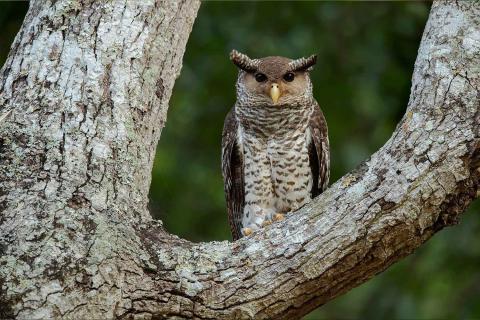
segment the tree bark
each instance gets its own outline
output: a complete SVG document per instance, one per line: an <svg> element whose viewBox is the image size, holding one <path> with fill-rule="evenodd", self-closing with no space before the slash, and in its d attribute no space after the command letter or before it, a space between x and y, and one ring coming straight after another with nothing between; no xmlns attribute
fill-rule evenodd
<svg viewBox="0 0 480 320"><path fill-rule="evenodd" d="M286 319L295 319L367 280L410 253L443 227L456 223L459 215L480 192L480 2L435 2L425 29L414 70L410 100L404 117L388 142L365 163L338 181L311 203L283 221L236 242L192 243L169 234L147 212L147 199L155 148L165 121L168 102L190 31L199 6L199 1L80 1L76 0L31 1L29 11L0 76L0 318L115 318Z"/></svg>

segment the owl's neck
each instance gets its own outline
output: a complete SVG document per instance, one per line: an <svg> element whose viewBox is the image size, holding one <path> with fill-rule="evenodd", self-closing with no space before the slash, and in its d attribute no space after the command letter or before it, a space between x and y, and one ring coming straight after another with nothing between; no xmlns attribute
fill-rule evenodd
<svg viewBox="0 0 480 320"><path fill-rule="evenodd" d="M309 117L313 109L311 104L305 104L292 106L291 105L279 106L246 106L236 105L235 110L236 114L245 134L253 135L259 138L267 138L273 136L283 136L298 130L306 130Z"/></svg>

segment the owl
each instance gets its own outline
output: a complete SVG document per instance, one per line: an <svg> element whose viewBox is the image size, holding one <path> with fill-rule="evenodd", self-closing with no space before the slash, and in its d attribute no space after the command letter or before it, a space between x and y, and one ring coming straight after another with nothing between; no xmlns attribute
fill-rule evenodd
<svg viewBox="0 0 480 320"><path fill-rule="evenodd" d="M234 50L230 53L230 59L239 69L236 85L237 101L226 117L222 137L222 170L230 227L234 241L275 221L283 220L286 213L295 211L313 199L327 188L329 177L329 144L326 120L312 93L312 84L308 73L316 62L316 55L295 60L278 56L251 59L246 55Z"/></svg>

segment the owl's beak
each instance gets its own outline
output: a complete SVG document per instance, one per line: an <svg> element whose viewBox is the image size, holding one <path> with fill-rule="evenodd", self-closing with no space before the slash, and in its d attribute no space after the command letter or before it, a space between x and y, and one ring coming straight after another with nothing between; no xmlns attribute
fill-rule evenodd
<svg viewBox="0 0 480 320"><path fill-rule="evenodd" d="M281 95L281 92L279 88L278 84L274 83L271 85L270 94L271 98L274 104L276 104L279 99Z"/></svg>

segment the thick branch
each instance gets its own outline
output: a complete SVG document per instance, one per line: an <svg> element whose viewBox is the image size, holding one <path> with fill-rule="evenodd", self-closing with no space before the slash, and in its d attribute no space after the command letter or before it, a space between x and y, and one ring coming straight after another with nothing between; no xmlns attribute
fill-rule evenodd
<svg viewBox="0 0 480 320"><path fill-rule="evenodd" d="M413 251L438 230L457 221L458 216L477 195L480 182L480 56L480 4L475 2L434 3L423 37L412 81L412 91L406 114L389 141L357 170L345 176L310 204L284 221L236 242L194 244L168 234L144 212L155 143L160 133L155 123L164 123L173 77L178 72L184 44L199 4L161 4L160 8L136 7L129 0L114 10L115 3L67 6L75 2L60 1L51 9L39 2L33 4L3 72L1 97L4 108L13 110L5 125L0 123L4 150L0 167L2 175L1 267L2 299L10 314L26 318L61 315L74 318L89 318L149 316L224 319L296 319L316 307L362 283Z"/></svg>
<svg viewBox="0 0 480 320"><path fill-rule="evenodd" d="M179 73L184 49L200 3L194 0L155 1L36 0L30 2L30 8L0 75L0 221L0 279L3 284L0 305L6 308L0 318L16 315L21 318L47 318L67 314L76 315L90 309L82 318L103 318L114 315L114 300L120 298L122 289L108 290L103 281L101 261L108 261L117 266L116 255L122 252L114 247L118 226L128 226L152 219L147 209L151 171L156 145L166 118L168 103L175 79Z"/></svg>

